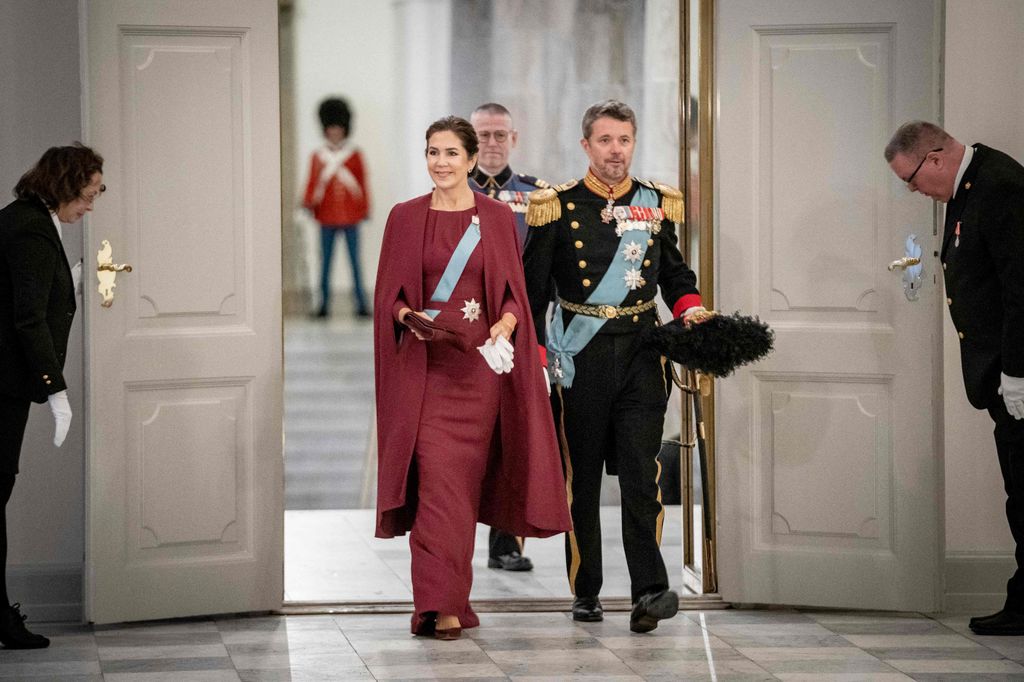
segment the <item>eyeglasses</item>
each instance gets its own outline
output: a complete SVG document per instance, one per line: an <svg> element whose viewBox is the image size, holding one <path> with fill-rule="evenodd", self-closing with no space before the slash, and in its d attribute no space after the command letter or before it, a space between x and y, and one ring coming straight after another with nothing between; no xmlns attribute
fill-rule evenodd
<svg viewBox="0 0 1024 682"><path fill-rule="evenodd" d="M512 131L499 130L491 132L489 131L480 132L477 136L480 142L485 143L490 142L492 138L497 143L505 143L509 138Z"/></svg>
<svg viewBox="0 0 1024 682"><path fill-rule="evenodd" d="M106 190L105 184L101 184L98 190L94 193L90 195L80 194L79 198L88 204L93 204L98 197Z"/></svg>
<svg viewBox="0 0 1024 682"><path fill-rule="evenodd" d="M904 182L909 186L913 181L915 177L927 159L929 154L937 152L943 151L943 148L937 148L931 150L927 153L925 155L918 164L913 172Z"/></svg>

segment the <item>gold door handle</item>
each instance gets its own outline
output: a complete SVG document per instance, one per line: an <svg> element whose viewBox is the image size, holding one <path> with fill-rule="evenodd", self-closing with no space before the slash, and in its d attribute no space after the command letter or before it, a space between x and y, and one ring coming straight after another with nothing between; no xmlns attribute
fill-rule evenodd
<svg viewBox="0 0 1024 682"><path fill-rule="evenodd" d="M920 264L921 262L920 258L905 256L890 263L886 268L891 272L898 268L904 270L909 267Z"/></svg>
<svg viewBox="0 0 1024 682"><path fill-rule="evenodd" d="M128 264L122 264L102 263L97 266L97 271L124 272L132 272L132 266Z"/></svg>
<svg viewBox="0 0 1024 682"><path fill-rule="evenodd" d="M132 272L132 267L127 264L113 264L112 259L112 248L108 240L102 240L101 248L97 253L97 267L98 291L102 297L101 306L110 307L113 302L113 291L116 285L116 273L121 272Z"/></svg>

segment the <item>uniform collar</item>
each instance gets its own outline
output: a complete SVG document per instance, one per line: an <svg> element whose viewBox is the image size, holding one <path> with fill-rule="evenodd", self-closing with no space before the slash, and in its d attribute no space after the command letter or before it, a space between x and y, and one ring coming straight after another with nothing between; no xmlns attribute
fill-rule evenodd
<svg viewBox="0 0 1024 682"><path fill-rule="evenodd" d="M511 166L507 166L495 176L490 176L477 166L472 175L473 180L483 188L499 189L509 182L512 176Z"/></svg>
<svg viewBox="0 0 1024 682"><path fill-rule="evenodd" d="M627 175L625 179L614 186L610 186L601 181L588 167L588 171L584 179L584 184L590 191L597 195L615 201L628 193L632 187L632 177Z"/></svg>
<svg viewBox="0 0 1024 682"><path fill-rule="evenodd" d="M953 193L951 197L951 200L955 198L961 182L974 155L975 151L974 146L965 146L965 152L959 167L954 183Z"/></svg>
<svg viewBox="0 0 1024 682"><path fill-rule="evenodd" d="M57 232L58 236L62 242L62 232L61 223L55 211L49 211L52 220Z"/></svg>

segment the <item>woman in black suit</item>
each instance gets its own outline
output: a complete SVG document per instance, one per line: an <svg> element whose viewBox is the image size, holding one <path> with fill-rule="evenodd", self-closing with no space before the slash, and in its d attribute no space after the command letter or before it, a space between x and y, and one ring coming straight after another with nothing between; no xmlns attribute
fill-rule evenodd
<svg viewBox="0 0 1024 682"><path fill-rule="evenodd" d="M0 577L0 641L10 650L48 647L49 639L27 630L18 604L11 605L6 590L6 561L7 557L6 506L14 486L30 404L48 402L55 419L54 444L60 447L68 431L72 417L63 373L68 338L75 310L75 280L62 245L61 225L78 222L104 190L101 157L89 148L77 143L71 146L49 148L34 167L24 174L14 189L16 199L0 211L0 394Z"/></svg>

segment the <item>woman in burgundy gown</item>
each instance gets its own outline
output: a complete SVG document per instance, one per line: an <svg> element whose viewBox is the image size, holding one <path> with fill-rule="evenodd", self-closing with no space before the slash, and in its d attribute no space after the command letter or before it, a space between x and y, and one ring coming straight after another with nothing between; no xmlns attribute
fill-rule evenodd
<svg viewBox="0 0 1024 682"><path fill-rule="evenodd" d="M431 193L394 206L387 223L377 277L374 312L378 448L377 537L393 537L410 531L414 604L411 632L451 640L480 621L469 605L476 522L482 522L520 536L544 537L570 530L566 491L527 298L514 219L508 206L473 192L466 182L479 150L475 132L466 120L452 116L433 123L427 131L426 165L436 188ZM488 361L478 349L496 344L509 349L505 362ZM407 318L413 315L451 333L431 337Z"/></svg>

